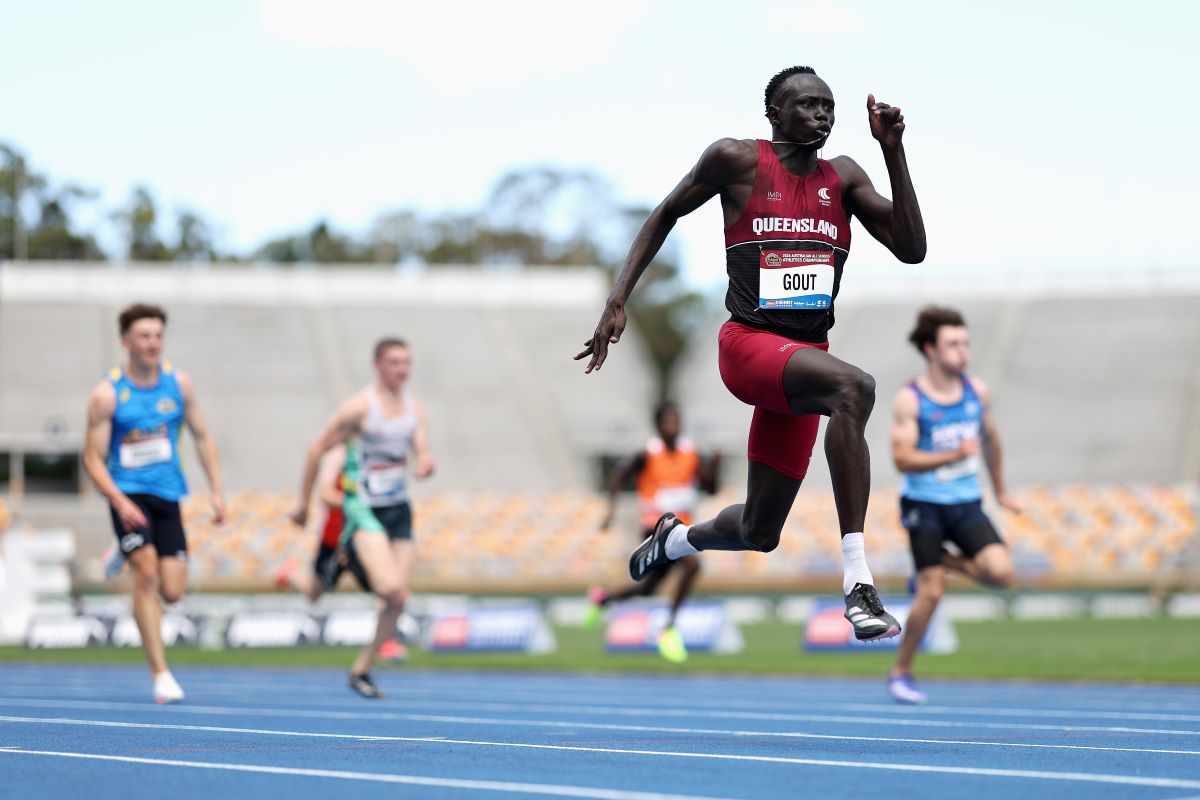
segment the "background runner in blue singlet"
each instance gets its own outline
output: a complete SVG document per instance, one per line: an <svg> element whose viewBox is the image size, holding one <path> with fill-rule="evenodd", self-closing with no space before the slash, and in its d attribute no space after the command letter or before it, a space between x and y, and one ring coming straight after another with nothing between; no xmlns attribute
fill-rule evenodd
<svg viewBox="0 0 1200 800"><path fill-rule="evenodd" d="M179 432L184 423L192 432L210 487L215 522L224 521L224 503L218 453L188 376L162 359L166 313L160 307L138 304L123 311L118 319L122 345L129 355L125 365L115 368L93 391L89 400L83 467L110 505L113 525L119 546L133 572L133 611L152 674L154 697L159 703L181 701L185 695L167 668L161 630L160 595L166 602L177 602L186 589L187 545L178 502L188 491L179 460Z"/></svg>
<svg viewBox="0 0 1200 800"><path fill-rule="evenodd" d="M1008 587L1014 575L1010 555L981 506L982 489L979 477L981 448L999 505L1018 513L1021 505L1007 494L1002 477L1000 440L991 412L990 392L984 382L965 373L969 362L969 339L964 317L954 309L931 306L921 311L909 339L927 361L927 371L904 386L895 396L891 451L897 468L904 474L901 496L902 521L909 535L917 575L916 592L895 663L887 681L890 694L900 703L922 703L926 698L913 677L913 659L946 587L946 569L955 570L991 587ZM942 548L947 541L959 551L953 554Z"/></svg>

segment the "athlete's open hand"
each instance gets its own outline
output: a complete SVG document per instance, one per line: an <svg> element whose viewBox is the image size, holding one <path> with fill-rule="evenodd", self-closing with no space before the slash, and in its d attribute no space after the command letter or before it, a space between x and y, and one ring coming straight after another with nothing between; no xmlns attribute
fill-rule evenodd
<svg viewBox="0 0 1200 800"><path fill-rule="evenodd" d="M1011 495L1005 493L997 496L997 504L1015 514L1022 514L1025 508L1021 502Z"/></svg>
<svg viewBox="0 0 1200 800"><path fill-rule="evenodd" d="M122 526L127 533L145 529L149 527L148 521L141 509L131 500L125 496L121 496L113 505Z"/></svg>
<svg viewBox="0 0 1200 800"><path fill-rule="evenodd" d="M436 467L434 460L430 457L425 456L417 459L415 470L415 476L420 479L424 479L433 475Z"/></svg>
<svg viewBox="0 0 1200 800"><path fill-rule="evenodd" d="M870 127L873 137L879 141L884 148L896 148L900 146L903 132L905 128L904 119L900 108L877 102L873 94L868 94L867 103Z"/></svg>
<svg viewBox="0 0 1200 800"><path fill-rule="evenodd" d="M592 337L584 343L585 349L573 358L578 360L592 356L585 371L585 375L595 370L599 370L606 359L609 344L614 344L618 342L627 324L627 318L623 307L607 304Z"/></svg>

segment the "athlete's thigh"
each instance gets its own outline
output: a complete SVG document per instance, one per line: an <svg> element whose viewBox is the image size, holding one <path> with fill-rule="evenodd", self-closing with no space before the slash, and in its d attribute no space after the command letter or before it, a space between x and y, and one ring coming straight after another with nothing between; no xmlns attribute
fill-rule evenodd
<svg viewBox="0 0 1200 800"><path fill-rule="evenodd" d="M832 355L825 350L812 347L796 348L785 364L782 378L784 390L791 408L796 414L818 414L827 416L831 413L833 401L839 389L862 378L865 374L861 369Z"/></svg>
<svg viewBox="0 0 1200 800"><path fill-rule="evenodd" d="M355 555L365 571L373 591L379 594L385 594L401 587L401 580L398 567L390 547L386 533L364 530L360 530L354 533L352 540Z"/></svg>
<svg viewBox="0 0 1200 800"><path fill-rule="evenodd" d="M401 583L401 587L407 590L410 586L412 574L416 553L414 542L410 539L391 539L390 545Z"/></svg>
<svg viewBox="0 0 1200 800"><path fill-rule="evenodd" d="M978 569L981 576L985 581L994 581L1000 576L1011 576L1013 571L1013 564L1011 554L1007 546L1000 540L986 545L971 559Z"/></svg>
<svg viewBox="0 0 1200 800"><path fill-rule="evenodd" d="M941 508L936 504L901 498L901 521L908 534L914 566L918 574L927 569L941 566L944 552L942 545L946 538Z"/></svg>
<svg viewBox="0 0 1200 800"><path fill-rule="evenodd" d="M126 560L135 578L152 578L157 582L159 578L159 559L156 549L151 545L144 545L126 554Z"/></svg>
<svg viewBox="0 0 1200 800"><path fill-rule="evenodd" d="M174 556L160 556L158 560L158 571L160 583L160 593L172 603L184 594L187 586L187 563L186 559Z"/></svg>

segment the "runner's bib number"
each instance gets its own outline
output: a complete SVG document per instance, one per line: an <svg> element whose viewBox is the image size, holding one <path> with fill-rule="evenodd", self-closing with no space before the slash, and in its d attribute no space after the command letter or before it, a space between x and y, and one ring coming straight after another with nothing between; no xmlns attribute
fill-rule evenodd
<svg viewBox="0 0 1200 800"><path fill-rule="evenodd" d="M832 305L835 265L833 251L784 251L762 250L760 262L759 291L760 309L828 309Z"/></svg>
<svg viewBox="0 0 1200 800"><path fill-rule="evenodd" d="M407 481L407 464L402 464L388 464L370 468L366 476L366 488L368 493L375 498L403 494Z"/></svg>
<svg viewBox="0 0 1200 800"><path fill-rule="evenodd" d="M683 486L681 487L671 487L659 489L655 495L655 503L659 512L686 513L694 511L698 503L698 492L694 486Z"/></svg>
<svg viewBox="0 0 1200 800"><path fill-rule="evenodd" d="M935 475L940 482L947 483L962 478L978 474L980 467L980 459L976 454L958 461L941 467L935 470Z"/></svg>
<svg viewBox="0 0 1200 800"><path fill-rule="evenodd" d="M173 454L170 439L165 435L157 435L139 439L122 441L119 450L119 459L121 467L125 469L134 469L143 468L154 464L171 462Z"/></svg>

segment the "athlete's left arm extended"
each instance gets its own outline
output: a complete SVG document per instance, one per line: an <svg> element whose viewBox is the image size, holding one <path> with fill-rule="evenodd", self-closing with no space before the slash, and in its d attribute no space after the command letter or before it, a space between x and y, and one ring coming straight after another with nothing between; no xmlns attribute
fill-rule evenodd
<svg viewBox="0 0 1200 800"><path fill-rule="evenodd" d="M414 431L413 444L415 463L415 477L420 478L427 478L433 475L436 465L429 448L428 424L426 406L418 400L416 407L417 417L417 423Z"/></svg>
<svg viewBox="0 0 1200 800"><path fill-rule="evenodd" d="M899 108L876 102L873 95L868 95L867 108L872 135L879 141L888 171L893 199L889 200L878 193L864 170L852 159L844 156L834 159L833 163L843 181L843 198L847 209L861 220L867 231L904 263L919 263L924 260L927 250L926 234L921 213L909 171L902 141L904 119Z"/></svg>
<svg viewBox="0 0 1200 800"><path fill-rule="evenodd" d="M195 390L189 376L178 370L177 378L184 401L185 421L195 440L198 455L209 482L214 523L223 523L225 512L225 505L220 463L216 444L197 399Z"/></svg>
<svg viewBox="0 0 1200 800"><path fill-rule="evenodd" d="M1002 467L1002 446L991 408L990 392L986 384L978 378L970 378L971 384L983 405L982 432L982 441L984 456L998 504L1015 513L1020 513L1023 509L1019 502L1007 493L1003 478Z"/></svg>

